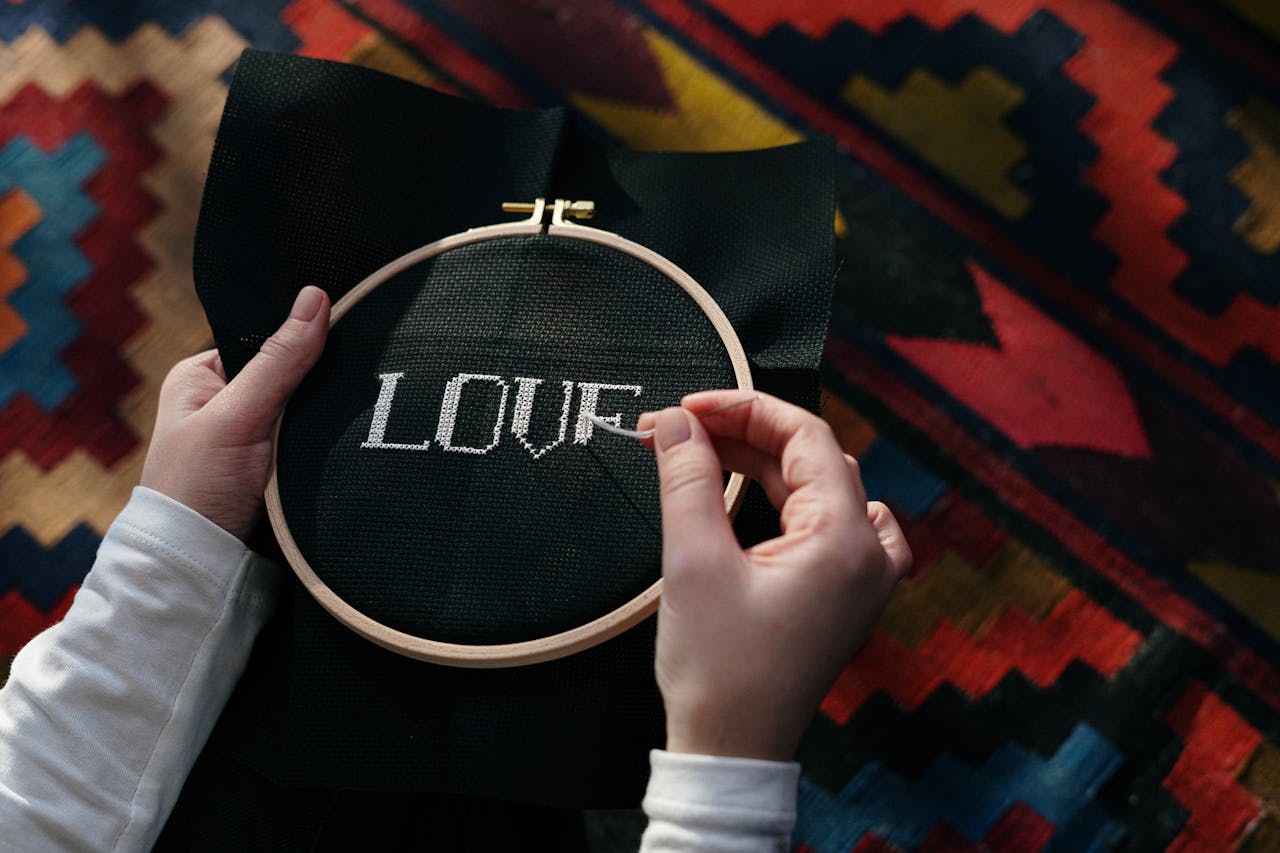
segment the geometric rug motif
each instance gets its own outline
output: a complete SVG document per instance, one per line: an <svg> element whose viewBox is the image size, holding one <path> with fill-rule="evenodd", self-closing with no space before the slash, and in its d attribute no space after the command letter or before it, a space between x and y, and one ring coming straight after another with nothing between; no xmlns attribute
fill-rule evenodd
<svg viewBox="0 0 1280 853"><path fill-rule="evenodd" d="M150 24L117 45L86 28L61 44L36 27L0 48L0 135L9 140L3 151L24 152L30 162L52 162L55 152L81 152L81 174L69 165L57 174L58 193L44 192L45 171L26 167L12 178L40 208L41 220L9 249L22 264L24 282L6 300L24 323L62 321L51 333L27 334L0 353L3 361L24 347L39 348L43 360L24 372L4 371L4 389L26 384L0 404L0 534L19 524L42 543L53 544L78 523L86 522L101 535L137 480L161 382L169 364L208 345L209 335L190 284L190 254L204 171L226 91L221 78L246 43L215 18L198 20L177 40ZM67 503L68 490L88 482L77 505ZM54 253L53 234L67 249ZM37 264L23 254L41 256Z"/></svg>
<svg viewBox="0 0 1280 853"><path fill-rule="evenodd" d="M31 217L37 222L10 246L18 265L16 276L0 283L9 295L9 311L24 328L0 356L0 407L7 406L20 391L31 397L44 412L50 412L74 392L80 383L59 359L60 351L79 336L83 327L65 304L65 295L89 276L94 267L73 242L73 237L99 214L96 205L80 191L80 184L93 175L107 156L88 134L77 135L47 156L23 137L13 139L0 153L0 204L5 207L6 220ZM25 209L8 211L10 205L20 205Z"/></svg>

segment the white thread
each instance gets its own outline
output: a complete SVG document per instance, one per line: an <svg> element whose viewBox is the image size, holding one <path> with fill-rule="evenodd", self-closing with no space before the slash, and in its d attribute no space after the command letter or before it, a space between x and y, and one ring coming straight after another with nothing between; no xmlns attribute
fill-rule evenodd
<svg viewBox="0 0 1280 853"><path fill-rule="evenodd" d="M563 381L564 394L559 423L559 430L557 439L541 448L534 447L527 439L535 395L538 387L542 383L542 379L526 377L516 377L515 381L519 386L512 421L511 431L535 460L562 443L565 438L571 405L574 382L570 380Z"/></svg>
<svg viewBox="0 0 1280 853"><path fill-rule="evenodd" d="M575 430L574 444L586 444L591 439L594 424L603 421L620 429L621 415L617 413L601 417L596 411L600 392L604 390L631 391L634 396L641 396L643 386L585 382L578 382L581 391L579 415Z"/></svg>
<svg viewBox="0 0 1280 853"><path fill-rule="evenodd" d="M480 455L486 454L498 445L505 416L505 407L510 387L499 376L462 373L452 378L448 383L442 400L436 438L443 450ZM463 386L472 380L494 382L501 386L502 391L494 426L492 442L484 447L456 446L452 442Z"/></svg>
<svg viewBox="0 0 1280 853"><path fill-rule="evenodd" d="M631 430L615 425L593 413L587 416L594 425L619 436L633 438L639 440L647 439L653 437L655 433L655 429L637 430Z"/></svg>
<svg viewBox="0 0 1280 853"><path fill-rule="evenodd" d="M384 439L392 405L398 382L404 372L379 374L381 385L378 399L375 406L369 433L367 440L361 444L361 448L425 451L430 447L429 440L419 444L385 443Z"/></svg>

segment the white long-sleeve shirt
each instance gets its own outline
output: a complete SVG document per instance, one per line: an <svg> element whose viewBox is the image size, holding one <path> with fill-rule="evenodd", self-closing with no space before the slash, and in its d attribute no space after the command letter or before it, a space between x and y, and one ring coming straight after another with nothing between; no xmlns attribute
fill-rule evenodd
<svg viewBox="0 0 1280 853"><path fill-rule="evenodd" d="M96 560L64 619L32 640L14 659L8 681L0 692L0 851L80 850L146 851L154 843L223 707L245 667L255 638L279 599L284 571L196 512L155 491L139 487L103 539ZM676 754L654 750L644 808L650 819L641 850L734 853L786 850L795 818L797 764Z"/></svg>

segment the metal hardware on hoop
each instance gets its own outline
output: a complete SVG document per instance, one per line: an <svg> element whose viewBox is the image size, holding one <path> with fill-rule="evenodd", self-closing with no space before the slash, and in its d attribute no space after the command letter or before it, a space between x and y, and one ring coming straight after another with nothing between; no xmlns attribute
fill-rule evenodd
<svg viewBox="0 0 1280 853"><path fill-rule="evenodd" d="M562 217L566 216L576 219L590 219L595 217L595 203L589 200L573 201L558 199L554 201L553 224L565 224ZM522 202L502 202L502 211L506 213L531 213L531 221L541 222L544 215L545 205L545 199L539 198L532 203Z"/></svg>

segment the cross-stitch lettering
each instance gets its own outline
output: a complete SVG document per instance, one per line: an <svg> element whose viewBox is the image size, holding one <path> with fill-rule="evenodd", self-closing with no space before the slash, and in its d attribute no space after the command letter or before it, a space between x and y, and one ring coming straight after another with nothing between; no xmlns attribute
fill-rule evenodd
<svg viewBox="0 0 1280 853"><path fill-rule="evenodd" d="M449 451L482 455L487 453L499 444L509 387L500 377L492 375L470 374L457 374L447 384L441 407L436 436L437 441L444 450ZM453 444L453 434L463 387L466 383L477 380L495 383L502 389L497 409L492 441L483 447L472 447Z"/></svg>
<svg viewBox="0 0 1280 853"><path fill-rule="evenodd" d="M458 373L447 382L442 397L434 442L444 451L485 455L500 445L511 386L502 377L488 374ZM643 393L643 386L610 383L563 381L558 429L555 439L541 446L532 443L528 436L538 390L545 380L533 377L513 377L517 388L510 429L519 443L536 460L565 442L575 385L579 390L579 409L574 431L573 444L587 445L594 432L593 416L617 426L621 423L622 413L600 414L601 392L617 391L628 392L634 399ZM360 447L381 450L427 451L431 446L429 439L418 443L386 442L385 437L398 384L404 372L379 374L380 389L374 408L369 434ZM474 406L492 406L493 425L492 440L480 447L457 443L455 431L461 407L467 406L474 415ZM466 394L469 383L494 385L498 390L496 407L492 395Z"/></svg>
<svg viewBox="0 0 1280 853"><path fill-rule="evenodd" d="M519 384L515 409L512 420L512 432L525 449L536 459L563 442L565 437L573 393L574 382L570 380L563 381L563 398L557 439L539 449L528 441L527 436L533 409L534 397L538 387L544 380L519 376L515 381Z"/></svg>

